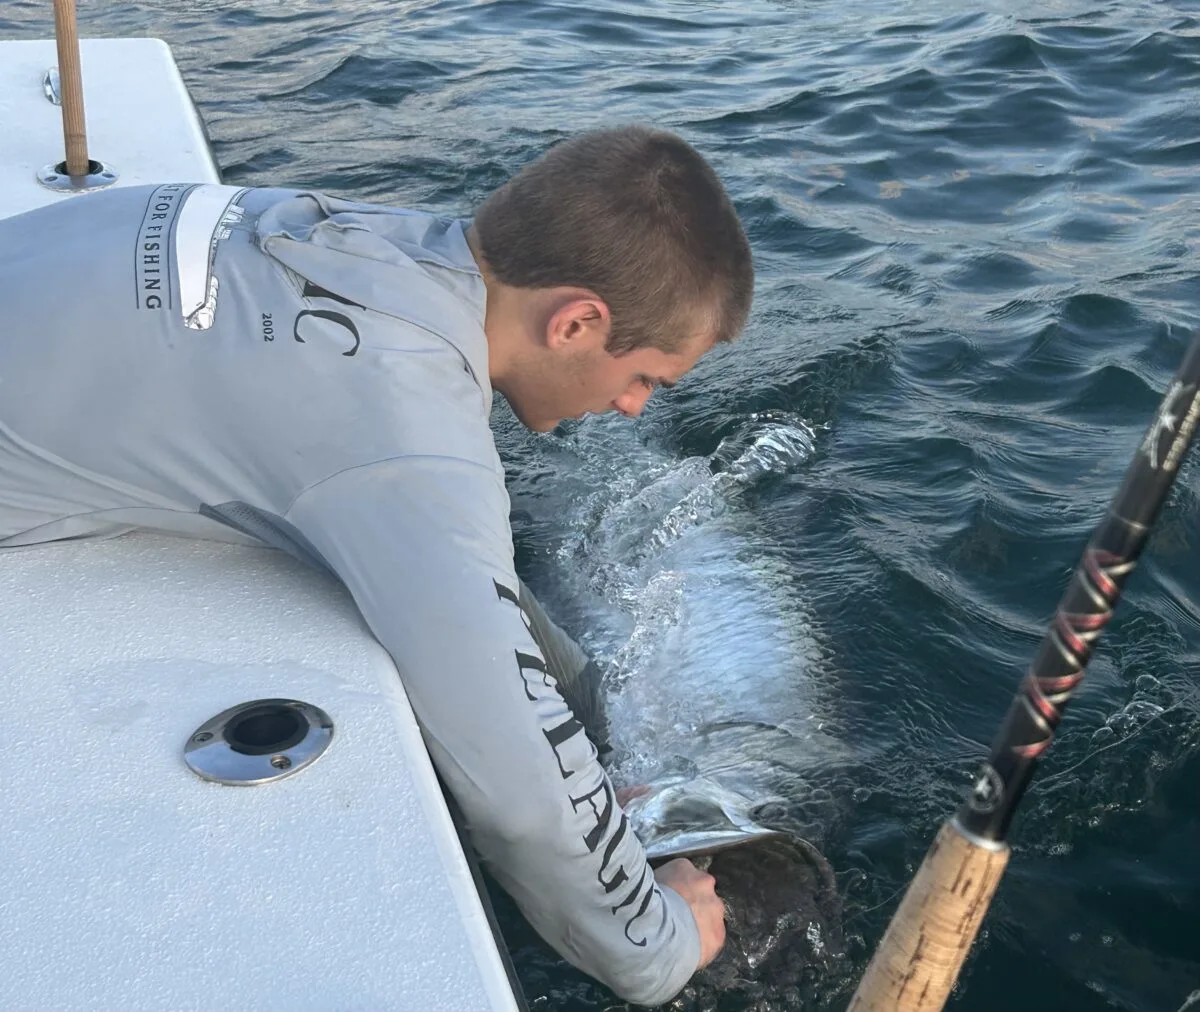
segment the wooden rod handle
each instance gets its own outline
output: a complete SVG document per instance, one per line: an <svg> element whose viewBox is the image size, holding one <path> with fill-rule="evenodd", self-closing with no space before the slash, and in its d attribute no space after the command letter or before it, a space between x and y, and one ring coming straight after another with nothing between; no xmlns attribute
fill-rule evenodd
<svg viewBox="0 0 1200 1012"><path fill-rule="evenodd" d="M942 1009L975 938L1008 861L1009 849L1002 843L992 850L968 839L951 820L942 827L906 893L862 979L847 1012L935 1012Z"/></svg>
<svg viewBox="0 0 1200 1012"><path fill-rule="evenodd" d="M61 103L63 119L67 174L71 176L87 176L89 163L87 148L81 70L75 0L55 0L54 6Z"/></svg>

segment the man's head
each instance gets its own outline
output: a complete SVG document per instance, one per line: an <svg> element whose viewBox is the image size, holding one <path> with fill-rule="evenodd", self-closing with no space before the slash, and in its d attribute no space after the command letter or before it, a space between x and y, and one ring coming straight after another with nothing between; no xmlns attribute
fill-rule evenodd
<svg viewBox="0 0 1200 1012"><path fill-rule="evenodd" d="M550 430L563 418L614 410L637 415L656 386L673 384L716 343L734 339L744 326L752 297L753 273L748 242L731 203L715 173L692 147L672 134L637 126L585 133L554 148L490 196L476 214L470 237L488 286L487 322L491 379L526 425L537 430Z"/></svg>

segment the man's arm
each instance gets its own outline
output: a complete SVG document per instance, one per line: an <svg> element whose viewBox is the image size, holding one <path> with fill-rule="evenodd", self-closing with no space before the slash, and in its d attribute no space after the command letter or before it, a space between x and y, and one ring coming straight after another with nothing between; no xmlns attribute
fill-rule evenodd
<svg viewBox="0 0 1200 1012"><path fill-rule="evenodd" d="M548 616L524 582L519 580L519 603L530 632L542 655L559 692L571 712L581 722L603 765L611 749L609 742L609 727L601 691L602 675L597 665L577 643Z"/></svg>
<svg viewBox="0 0 1200 1012"><path fill-rule="evenodd" d="M610 749L608 742L609 728L601 688L602 675L598 667L572 638L547 615L527 586L521 580L519 594L520 604L530 630L569 709L582 723L602 762ZM715 879L686 859L676 859L660 866L655 872L657 883L670 887L685 899L697 924L701 946L699 967L705 967L717 955L725 940L724 905L715 892ZM623 807L622 790L616 789L617 804ZM647 787L633 787L633 792L645 792Z"/></svg>
<svg viewBox="0 0 1200 1012"><path fill-rule="evenodd" d="M347 585L372 631L394 658L435 764L461 806L474 845L501 885L512 895L533 926L564 957L629 1000L649 1005L666 1001L680 990L700 962L701 946L696 921L680 893L657 883L580 722L564 703L519 605L519 585L513 569L507 498L501 477L484 466L452 458L428 456L392 459L344 471L303 492L286 515Z"/></svg>

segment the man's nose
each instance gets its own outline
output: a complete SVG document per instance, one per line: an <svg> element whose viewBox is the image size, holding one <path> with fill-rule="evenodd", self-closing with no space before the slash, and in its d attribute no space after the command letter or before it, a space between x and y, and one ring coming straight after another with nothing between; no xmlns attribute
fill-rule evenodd
<svg viewBox="0 0 1200 1012"><path fill-rule="evenodd" d="M643 410L653 391L639 385L639 387L623 394L612 402L615 408L623 415L630 417L637 417Z"/></svg>

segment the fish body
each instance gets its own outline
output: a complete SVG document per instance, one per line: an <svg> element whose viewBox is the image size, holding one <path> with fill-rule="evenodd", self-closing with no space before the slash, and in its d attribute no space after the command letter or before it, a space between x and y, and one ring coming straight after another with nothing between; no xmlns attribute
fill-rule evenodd
<svg viewBox="0 0 1200 1012"><path fill-rule="evenodd" d="M803 465L813 450L814 431L798 419L754 418L708 457L671 458L608 419L591 418L562 435L522 443L510 484L518 567L545 605L597 662L554 672L565 699L596 745L653 866L685 856L713 874L727 911L725 948L709 967L694 977L674 1008L790 1008L814 968L828 966L842 956L841 905L832 870L818 849L788 826L771 824L783 786L796 790L796 771L836 756L840 745L822 729L819 692L808 675L819 650L800 589L744 501L767 481Z"/></svg>

